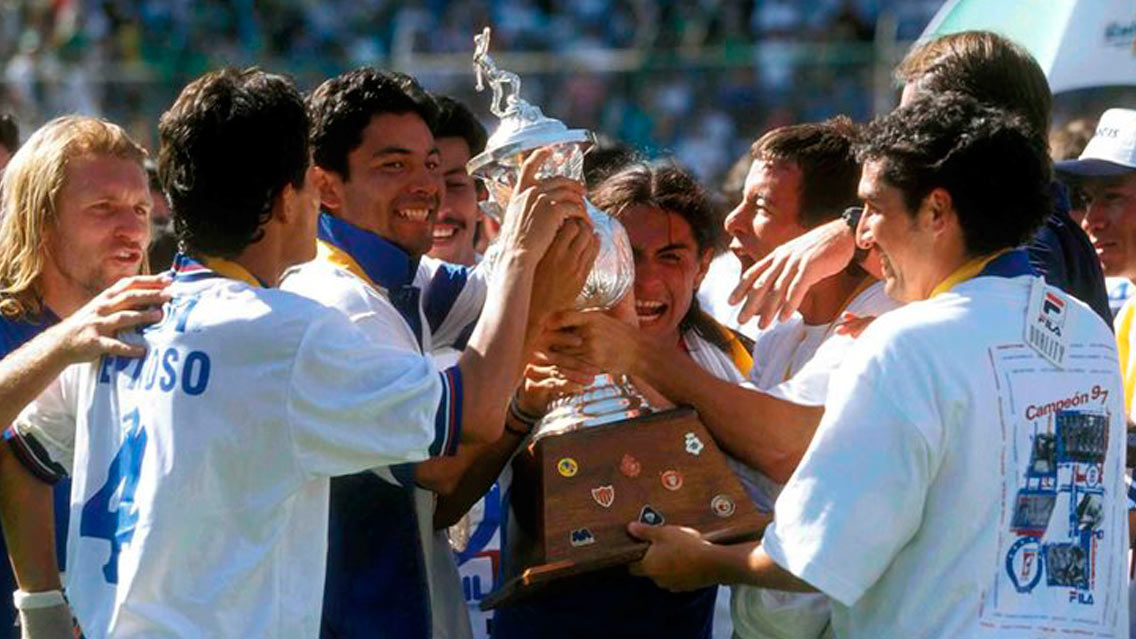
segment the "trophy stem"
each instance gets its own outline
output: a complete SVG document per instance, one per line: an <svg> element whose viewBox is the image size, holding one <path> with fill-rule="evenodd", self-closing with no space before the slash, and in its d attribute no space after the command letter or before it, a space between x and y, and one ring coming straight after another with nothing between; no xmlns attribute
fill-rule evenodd
<svg viewBox="0 0 1136 639"><path fill-rule="evenodd" d="M536 425L533 438L534 442L545 436L564 433L641 416L653 412L647 401L633 386L626 377L603 374L597 376L590 386L574 394L564 396L551 404L548 412Z"/></svg>

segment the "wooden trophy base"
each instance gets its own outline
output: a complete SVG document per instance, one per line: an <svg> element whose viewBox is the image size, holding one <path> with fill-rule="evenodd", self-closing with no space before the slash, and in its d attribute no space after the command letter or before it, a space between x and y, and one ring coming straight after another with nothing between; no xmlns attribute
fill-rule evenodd
<svg viewBox="0 0 1136 639"><path fill-rule="evenodd" d="M512 528L506 566L513 569L502 586L481 601L483 611L514 603L564 580L637 561L645 554L649 544L632 538L626 530L628 522L639 521L652 525L674 524L696 528L707 540L724 543L756 539L772 517L757 512L693 409L682 407L609 424L543 437L519 453L514 461L511 500L517 535Z"/></svg>

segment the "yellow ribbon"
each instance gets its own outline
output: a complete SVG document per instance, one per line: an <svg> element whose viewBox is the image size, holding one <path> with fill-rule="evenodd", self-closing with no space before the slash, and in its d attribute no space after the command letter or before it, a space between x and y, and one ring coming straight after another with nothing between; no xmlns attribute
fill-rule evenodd
<svg viewBox="0 0 1136 639"><path fill-rule="evenodd" d="M992 261L1013 249L1007 248L988 255L972 259L961 266L953 272L933 289L930 296L932 298L940 294L947 292L960 283L972 278L977 275Z"/></svg>
<svg viewBox="0 0 1136 639"><path fill-rule="evenodd" d="M317 240L317 259L344 269L370 285L378 292L386 294L386 289L372 280L372 279L355 259L345 251L324 240Z"/></svg>
<svg viewBox="0 0 1136 639"><path fill-rule="evenodd" d="M734 332L715 320L711 320L727 345L728 349L727 354L736 368L742 376L748 376L753 367L753 361L751 353L747 350L742 342Z"/></svg>
<svg viewBox="0 0 1136 639"><path fill-rule="evenodd" d="M221 276L227 278L242 281L254 287L264 287L263 283L255 276L243 266L231 260L215 257L206 257L201 259L202 265Z"/></svg>

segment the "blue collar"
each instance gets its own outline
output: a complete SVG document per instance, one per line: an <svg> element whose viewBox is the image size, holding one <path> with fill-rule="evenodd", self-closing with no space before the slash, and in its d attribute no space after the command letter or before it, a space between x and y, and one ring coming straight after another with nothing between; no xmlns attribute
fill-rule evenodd
<svg viewBox="0 0 1136 639"><path fill-rule="evenodd" d="M1037 275L1030 264L1027 251L1019 248L1007 252L990 261L975 277L989 276L1010 278L1022 275Z"/></svg>
<svg viewBox="0 0 1136 639"><path fill-rule="evenodd" d="M349 254L375 283L389 290L396 290L404 286L412 285L419 263L419 258L412 258L402 249L388 240L372 232L361 229L326 212L320 212L318 230L319 239L325 241Z"/></svg>

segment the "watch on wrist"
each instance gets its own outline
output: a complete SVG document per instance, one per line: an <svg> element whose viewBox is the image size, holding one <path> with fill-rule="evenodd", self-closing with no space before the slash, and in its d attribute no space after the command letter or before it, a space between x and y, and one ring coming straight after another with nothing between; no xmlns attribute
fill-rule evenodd
<svg viewBox="0 0 1136 639"><path fill-rule="evenodd" d="M863 211L863 207L848 207L842 212L841 217L852 231L855 234L859 224Z"/></svg>

